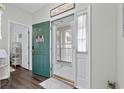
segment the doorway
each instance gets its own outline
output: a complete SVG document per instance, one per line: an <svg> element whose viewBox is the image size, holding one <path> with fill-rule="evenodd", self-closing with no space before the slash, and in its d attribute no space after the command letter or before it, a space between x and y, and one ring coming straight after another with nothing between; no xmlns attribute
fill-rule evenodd
<svg viewBox="0 0 124 93"><path fill-rule="evenodd" d="M56 20L52 22L52 31L53 37L52 44L54 44L53 46L55 50L54 51L55 55L54 59L55 57L55 61L53 63L53 75L63 79L72 83L74 83L74 65L72 49L73 43L73 33L72 35L73 31L74 19L74 15L72 15L74 14L70 15L66 17Z"/></svg>
<svg viewBox="0 0 124 93"><path fill-rule="evenodd" d="M51 30L52 38L51 36L52 52L52 58L53 76L58 76L62 80L70 82L72 85L78 88L90 88L91 82L90 84L91 75L90 70L91 66L91 49L90 51L91 46L91 42L90 37L91 37L90 28L90 8L88 7L83 10L77 11L76 13L59 18L61 19L54 20L51 22L52 32Z"/></svg>
<svg viewBox="0 0 124 93"><path fill-rule="evenodd" d="M19 66L20 66L26 69L30 69L30 54L29 50L30 52L30 46L29 48L30 42L30 36L29 27L19 23L13 22L9 22L9 27L10 25L9 29L10 33L10 65L12 66L16 66L14 67ZM10 70L12 70L11 68Z"/></svg>

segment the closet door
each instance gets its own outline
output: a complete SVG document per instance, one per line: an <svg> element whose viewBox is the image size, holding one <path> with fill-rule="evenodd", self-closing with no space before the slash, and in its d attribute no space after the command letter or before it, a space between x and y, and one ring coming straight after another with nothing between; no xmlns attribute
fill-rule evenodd
<svg viewBox="0 0 124 93"><path fill-rule="evenodd" d="M77 43L76 41L76 86L79 88L90 88L90 55L89 57L90 53L90 37L88 17L88 12L87 10L83 10L85 11L78 12L76 16L76 33L77 31L76 39Z"/></svg>

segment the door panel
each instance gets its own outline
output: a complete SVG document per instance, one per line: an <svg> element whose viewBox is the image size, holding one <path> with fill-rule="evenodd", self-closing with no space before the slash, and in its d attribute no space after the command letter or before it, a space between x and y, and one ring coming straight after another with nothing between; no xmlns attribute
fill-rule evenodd
<svg viewBox="0 0 124 93"><path fill-rule="evenodd" d="M49 58L50 60L49 56L50 58L49 53L49 38L50 26L50 22L48 21L46 22L45 22L33 25L33 31L32 36L33 34L32 41L32 51L33 49L32 53L33 63L32 62L33 66L32 64L33 73L34 73L48 77L50 76L50 62Z"/></svg>

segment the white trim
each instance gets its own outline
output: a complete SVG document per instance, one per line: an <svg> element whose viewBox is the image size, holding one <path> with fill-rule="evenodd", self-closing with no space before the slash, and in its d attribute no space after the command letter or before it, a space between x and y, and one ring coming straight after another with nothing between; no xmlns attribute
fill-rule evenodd
<svg viewBox="0 0 124 93"><path fill-rule="evenodd" d="M52 31L51 27L52 29L51 22L50 20L50 31L49 35L50 33L49 37L50 35L49 42L50 45L49 48L50 53L49 51L50 55L50 76L51 78L53 74L53 70L52 57L52 38L51 40L52 36Z"/></svg>
<svg viewBox="0 0 124 93"><path fill-rule="evenodd" d="M90 65L89 63L90 67L90 77L89 81L90 79L89 85L90 83L90 89L92 89L92 13L91 4L89 4L88 13L89 13L88 17L89 21L88 20L89 24L89 33L90 31L89 38L90 42L89 43L89 48L90 46L89 50L90 48L89 53L89 59Z"/></svg>
<svg viewBox="0 0 124 93"><path fill-rule="evenodd" d="M56 56L55 47L56 43L52 41L55 40L55 32L56 31L52 30L52 23L51 25L51 61L52 71L52 75L53 75L55 70L54 67L55 69L54 64L56 57L55 59L55 54ZM53 38L54 38L54 39L53 40ZM54 43L54 44L53 45L53 43ZM54 54L54 52L55 52L55 53Z"/></svg>
<svg viewBox="0 0 124 93"><path fill-rule="evenodd" d="M73 47L73 62L74 68L73 66L74 70L74 81L75 79L74 85L76 88L77 83L76 79L77 81L77 75L76 70L77 72L76 68L77 66L76 61L77 63L76 56L76 42L77 42L75 38L76 34L77 34L76 31L76 10L75 8L74 15L74 22L73 35L72 33L73 37L72 35L73 39L73 45L72 43Z"/></svg>
<svg viewBox="0 0 124 93"><path fill-rule="evenodd" d="M29 66L29 70L32 70L32 26L21 23L16 21L10 20L8 20L8 57L9 67L10 65L10 24L13 23L18 24L24 26L28 28L30 33L29 35L30 39L29 43L31 44L29 45L28 45L30 49L29 49L28 53L29 51L30 55L29 59L28 59L30 63Z"/></svg>

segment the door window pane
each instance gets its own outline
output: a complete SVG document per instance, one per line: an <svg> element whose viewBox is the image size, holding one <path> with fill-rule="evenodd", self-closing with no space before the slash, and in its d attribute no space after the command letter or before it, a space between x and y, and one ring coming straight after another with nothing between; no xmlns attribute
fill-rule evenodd
<svg viewBox="0 0 124 93"><path fill-rule="evenodd" d="M56 24L56 33L57 31L56 35L57 47L56 45L57 51L56 50L57 55L57 62L66 62L71 63L72 61L72 39L73 25L74 16L71 15L71 16L63 18L64 19L57 20L55 24Z"/></svg>

